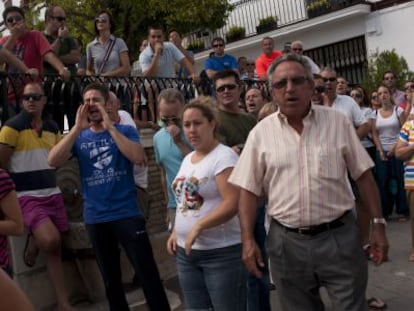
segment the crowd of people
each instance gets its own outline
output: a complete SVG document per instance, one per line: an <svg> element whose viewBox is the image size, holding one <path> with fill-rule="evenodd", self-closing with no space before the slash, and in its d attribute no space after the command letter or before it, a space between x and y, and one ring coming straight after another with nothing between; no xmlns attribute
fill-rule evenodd
<svg viewBox="0 0 414 311"><path fill-rule="evenodd" d="M335 309L364 310L368 307L385 308L386 304L378 298L366 300L367 259L379 264L387 260L388 246L385 230L386 221L393 218L394 208L398 221L407 221L414 215L414 107L414 81L406 81L404 92L397 89L397 75L391 71L384 72L382 84L370 94L359 85L351 86L331 68L321 68L303 53L303 42L293 41L282 51L275 50L273 38L265 37L261 41L262 52L255 61L242 57L238 59L226 53L224 38L214 38L211 44L213 51L199 76L194 69L194 55L183 48L181 35L176 29L168 32L169 42L164 42L164 30L157 26L149 27L147 40L140 47L139 61L133 66L145 77L191 78L196 84L203 78L211 80L212 96L199 96L188 103L180 91L173 87L160 88L152 100L152 117L145 121L138 119L135 93L133 115L121 109L130 98L120 98L101 83L93 82L82 89L82 99L69 132L63 137L55 121L45 111L47 96L38 76L51 71L67 80L71 74L117 77L127 76L131 70L128 47L122 39L114 36L115 23L109 10L100 11L95 20L95 39L86 46L86 56L82 61L81 52L65 25L66 13L60 6L46 9L45 32L26 30L23 9L9 6L2 15L11 35L1 38L0 60L6 62L8 74L23 72L29 75L20 87L22 106L12 92L8 98L9 118L0 131L0 266L11 278L13 274L7 243L7 235L22 235L23 223L29 233L23 255L24 263L32 268L40 251L45 253L48 275L55 291L58 311L74 310L69 301L62 270L61 254L62 238L69 228L62 195L56 181L56 169L73 157L78 158L83 200L83 217L103 281L110 310L129 310L122 283L119 250L119 245L123 248L135 271L134 282L141 285L150 310L170 310L145 226L149 214L147 161L137 128L148 127L154 130L153 145L156 162L160 168L166 207L166 221L170 234L165 250L176 257L179 282L184 296L185 308L189 310L270 310L270 291L276 287L283 310L320 310L324 308L318 289L325 286ZM412 248L408 259L414 262L414 221L412 221ZM261 82L242 87L242 79ZM0 273L0 287L8 283ZM18 288L9 288L18 298Z"/></svg>

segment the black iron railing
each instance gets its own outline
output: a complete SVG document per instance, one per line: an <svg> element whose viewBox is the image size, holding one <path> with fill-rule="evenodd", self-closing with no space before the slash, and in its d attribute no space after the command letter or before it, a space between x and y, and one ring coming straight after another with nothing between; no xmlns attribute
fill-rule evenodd
<svg viewBox="0 0 414 311"><path fill-rule="evenodd" d="M124 77L115 78L93 77L77 77L65 82L57 76L49 75L41 79L45 89L45 93L48 99L45 109L53 118L58 124L62 131L72 127L75 121L76 112L82 101L82 91L86 85L92 82L99 82L108 86L110 90L114 92L121 101L123 109L133 114L133 104L137 105L135 118L145 121L156 121L157 112L157 108L156 100L160 91L166 88L174 88L180 90L185 98L186 102L200 95L214 95L213 85L210 80L203 80L196 84L190 79L164 78ZM13 114L19 112L20 108L19 104L11 106L14 102L20 103L24 84L28 82L28 77L22 74L11 77L4 74L0 75L0 97L1 125ZM253 86L259 88L265 88L265 93L268 94L267 87L265 83L253 80L242 80L242 100L245 91ZM65 118L68 124L65 126Z"/></svg>
<svg viewBox="0 0 414 311"><path fill-rule="evenodd" d="M245 31L243 35L236 38L238 40L257 35L262 31L267 32L315 17L358 4L372 4L365 0L328 0L324 1L318 0L241 0L233 4L234 9L230 14L224 27L213 32L207 30L200 30L192 34L188 37L189 43L198 46L203 43L205 49L209 49L211 41L214 37L220 37L227 38L232 27L237 26L243 27ZM259 27L260 21L273 16L277 21L276 25L269 18L267 22L268 27Z"/></svg>

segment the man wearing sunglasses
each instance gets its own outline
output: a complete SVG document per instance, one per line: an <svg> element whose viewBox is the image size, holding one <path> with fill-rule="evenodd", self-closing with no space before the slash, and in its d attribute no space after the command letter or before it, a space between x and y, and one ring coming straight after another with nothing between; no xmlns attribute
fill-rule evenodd
<svg viewBox="0 0 414 311"><path fill-rule="evenodd" d="M213 79L218 105L218 112L217 116L219 125L218 128L218 133L223 143L228 146L231 147L239 154L241 153L244 144L250 131L256 125L256 118L251 115L241 111L239 105L241 93L240 80L238 73L233 70L226 70L218 72L214 75Z"/></svg>
<svg viewBox="0 0 414 311"><path fill-rule="evenodd" d="M52 48L42 33L36 30L27 30L25 24L25 16L23 10L18 7L12 6L5 9L2 14L4 22L11 35L1 37L0 42L4 47L8 49L28 67L37 69L41 76L43 73L43 61L48 62L58 73L63 80L68 80L70 76L70 72L65 67L55 54ZM14 108L14 113L19 112L18 97L22 95L24 84L20 79L13 79L14 87L9 87L8 104ZM18 70L12 66L7 65L6 69L9 75L17 74Z"/></svg>
<svg viewBox="0 0 414 311"><path fill-rule="evenodd" d="M327 102L327 98L325 94L324 95L325 90L325 86L324 82L322 78L319 74L313 74L314 80L314 90L313 94L311 98L311 103L314 105L323 105Z"/></svg>
<svg viewBox="0 0 414 311"><path fill-rule="evenodd" d="M45 10L45 26L44 35L52 47L55 53L63 64L68 68L72 76L76 75L76 64L80 61L81 53L78 48L76 41L70 36L69 31L65 24L66 18L66 14L62 7L56 6L51 6ZM57 72L49 63L45 62L44 65L44 70L45 74L52 74Z"/></svg>
<svg viewBox="0 0 414 311"><path fill-rule="evenodd" d="M326 101L327 106L331 107L344 113L349 119L352 123L356 129L357 135L361 139L367 136L370 130L370 127L368 122L357 103L356 103L352 97L345 95L341 95L336 93L337 85L337 75L334 69L328 67L324 67L320 73L321 76L325 84L325 94L328 100Z"/></svg>
<svg viewBox="0 0 414 311"><path fill-rule="evenodd" d="M253 231L257 202L263 190L268 197L267 214L272 219L266 240L271 272L280 298L282 310L323 310L324 306L319 293L319 287L326 287L335 310L366 310L365 292L367 284L367 263L361 245L360 234L352 211L354 204L346 179L348 169L363 194L367 210L372 220L372 246L377 255L375 262L380 265L387 256L388 244L385 233L385 221L382 217L379 194L371 169L374 164L360 143L351 123L343 114L334 110L309 104L314 90L313 76L308 62L299 55L287 54L273 62L268 71L273 100L278 103L279 110L258 123L250 133L242 153L229 179L230 182L240 187L239 206L239 215L242 233L243 259L249 271L258 277L262 277L264 262L254 238Z"/></svg>
<svg viewBox="0 0 414 311"><path fill-rule="evenodd" d="M225 44L224 39L220 37L215 37L212 41L211 45L213 50L213 54L206 60L204 65L204 69L209 79L213 79L213 76L218 72L226 70L233 70L238 73L238 64L236 59L234 56L225 53Z"/></svg>
<svg viewBox="0 0 414 311"><path fill-rule="evenodd" d="M36 82L31 82L25 85L23 92L22 111L17 115L7 121L0 131L0 167L8 169L15 184L24 222L29 232L23 254L23 261L29 267L35 266L39 250L45 253L48 276L56 295L58 310L73 310L68 301L68 296L64 284L61 256L61 248L62 234L70 229L61 192L57 185L56 178L56 169L48 164L47 160L48 154L54 145L58 143L62 136L56 122L43 113L46 102L43 86Z"/></svg>
<svg viewBox="0 0 414 311"><path fill-rule="evenodd" d="M314 74L318 74L320 72L320 68L319 67L311 58L306 55L303 55L304 48L303 46L303 42L298 40L291 42L291 47L290 52L295 54L300 55L305 58L308 62L312 69L312 73Z"/></svg>

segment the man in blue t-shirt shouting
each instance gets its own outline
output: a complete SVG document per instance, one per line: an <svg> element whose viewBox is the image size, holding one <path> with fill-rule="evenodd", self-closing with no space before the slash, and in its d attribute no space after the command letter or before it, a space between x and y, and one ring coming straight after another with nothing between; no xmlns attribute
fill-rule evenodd
<svg viewBox="0 0 414 311"><path fill-rule="evenodd" d="M109 94L108 90L104 85L92 83L83 90L83 104L78 108L75 125L68 134L52 149L49 155L49 165L56 167L61 166L72 154L78 158L82 185L84 204L84 220L96 257L99 268L103 278L110 310L129 310L122 284L118 243L123 247L130 261L134 265L135 271L141 271L140 278L143 282L143 290L150 310L171 310L165 293L153 255L152 248L147 234L145 230L145 220L137 208L136 191L133 175L133 164L138 164L144 161L144 151L140 144L138 131L131 126L116 124L112 121L105 110L108 104Z"/></svg>

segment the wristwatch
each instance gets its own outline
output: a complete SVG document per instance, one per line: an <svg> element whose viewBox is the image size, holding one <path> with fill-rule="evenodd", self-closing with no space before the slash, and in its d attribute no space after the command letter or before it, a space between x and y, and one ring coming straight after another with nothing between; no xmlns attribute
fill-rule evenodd
<svg viewBox="0 0 414 311"><path fill-rule="evenodd" d="M376 217L372 218L371 223L374 224L383 224L385 227L387 224L386 219L384 218L374 218Z"/></svg>

